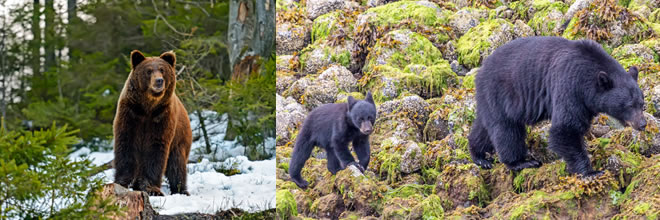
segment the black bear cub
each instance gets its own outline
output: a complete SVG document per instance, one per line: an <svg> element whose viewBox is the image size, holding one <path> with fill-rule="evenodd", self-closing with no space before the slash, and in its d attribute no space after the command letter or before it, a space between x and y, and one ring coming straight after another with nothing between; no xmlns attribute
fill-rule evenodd
<svg viewBox="0 0 660 220"><path fill-rule="evenodd" d="M350 165L354 165L363 172L368 166L370 158L370 153L369 136L372 132L376 117L377 111L370 91L364 100L356 100L350 95L347 103L326 104L318 107L309 113L296 139L289 166L289 175L299 188L306 188L309 183L301 177L301 171L315 146L325 149L327 157L327 168L333 174L345 168ZM348 147L351 142L353 143L353 149L357 155L359 163L356 162Z"/></svg>
<svg viewBox="0 0 660 220"><path fill-rule="evenodd" d="M533 159L526 159L527 151L525 143L526 125L531 125L543 120L551 119L549 148L556 153L566 162L568 171L587 177L602 174L593 170L582 138L589 128L592 120L599 113L604 113L638 130L645 130L646 123L643 113L643 95L637 83L638 69L631 66L628 72L597 43L590 40L581 40L573 41L558 37L529 37L514 40L498 48L485 60L475 79L476 86L477 114L469 138L469 146L472 160L484 169L492 168L492 160L486 158L486 153L497 153L499 160L512 170L519 170L531 167L539 167L541 163Z"/></svg>

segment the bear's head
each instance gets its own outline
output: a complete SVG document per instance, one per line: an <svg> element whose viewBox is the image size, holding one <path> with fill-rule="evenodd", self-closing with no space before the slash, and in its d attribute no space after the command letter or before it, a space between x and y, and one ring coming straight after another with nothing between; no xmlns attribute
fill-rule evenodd
<svg viewBox="0 0 660 220"><path fill-rule="evenodd" d="M162 97L171 95L175 89L176 83L175 65L176 59L175 55L172 51L166 52L157 57L146 57L138 50L131 51L131 73L129 77L130 84L130 88L153 99L159 99Z"/></svg>
<svg viewBox="0 0 660 220"><path fill-rule="evenodd" d="M368 92L364 100L357 100L351 96L348 97L348 115L353 125L359 129L361 133L365 135L369 135L373 132L373 128L376 118L377 111L371 94L372 93Z"/></svg>
<svg viewBox="0 0 660 220"><path fill-rule="evenodd" d="M601 111L615 118L625 125L630 126L637 130L644 130L646 126L646 121L643 113L644 105L643 94L637 83L638 73L637 67L632 66L627 73L622 68L619 72L615 71L608 72L604 71L600 71L597 75L598 92L599 94L598 101Z"/></svg>

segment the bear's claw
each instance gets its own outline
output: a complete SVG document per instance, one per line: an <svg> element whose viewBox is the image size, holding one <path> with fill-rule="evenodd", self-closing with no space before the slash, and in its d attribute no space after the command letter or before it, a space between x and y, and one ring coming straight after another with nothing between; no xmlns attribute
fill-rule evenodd
<svg viewBox="0 0 660 220"><path fill-rule="evenodd" d="M298 187L302 189L306 189L307 188L309 184L306 180L302 179L298 180L292 178L292 180Z"/></svg>
<svg viewBox="0 0 660 220"><path fill-rule="evenodd" d="M486 169L491 169L493 167L492 162L491 160L483 159L477 159L473 161L475 162L474 163L481 167L481 168Z"/></svg>
<svg viewBox="0 0 660 220"><path fill-rule="evenodd" d="M345 167L351 166L349 165L353 165L360 170L360 172L364 173L367 170L358 163L356 162L352 162L350 163Z"/></svg>
<svg viewBox="0 0 660 220"><path fill-rule="evenodd" d="M526 168L537 168L541 166L541 162L533 159L529 160L527 160L511 165L507 165L509 168L510 169L514 171L519 171Z"/></svg>

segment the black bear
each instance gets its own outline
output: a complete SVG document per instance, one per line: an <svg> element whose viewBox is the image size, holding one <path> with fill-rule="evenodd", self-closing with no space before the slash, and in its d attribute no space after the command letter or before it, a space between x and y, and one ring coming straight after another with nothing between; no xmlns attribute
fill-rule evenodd
<svg viewBox="0 0 660 220"><path fill-rule="evenodd" d="M318 107L309 113L296 139L289 166L289 174L298 187L303 188L307 188L308 182L302 178L301 173L302 168L316 145L325 149L327 157L327 168L333 174L345 168L350 165L354 165L363 172L368 166L370 155L369 135L373 132L373 126L375 122L377 111L370 91L364 100L357 100L349 95L347 103L326 104ZM351 141L353 144L353 149L357 155L359 163L356 162L348 147Z"/></svg>
<svg viewBox="0 0 660 220"><path fill-rule="evenodd" d="M592 120L598 113L605 113L638 130L644 130L646 123L643 113L643 95L637 83L638 69L631 66L628 72L597 43L590 40L581 40L573 41L558 37L529 37L514 40L498 48L485 60L475 79L476 88L477 114L468 140L472 161L486 170L492 167L492 160L486 158L486 153L497 152L500 161L513 171L531 167L538 167L541 163L533 159L526 159L527 151L525 144L526 125L531 125L543 120L551 119L549 148L560 156L566 163L569 172L580 174L587 177L601 174L593 169L583 142L583 136L589 128Z"/></svg>

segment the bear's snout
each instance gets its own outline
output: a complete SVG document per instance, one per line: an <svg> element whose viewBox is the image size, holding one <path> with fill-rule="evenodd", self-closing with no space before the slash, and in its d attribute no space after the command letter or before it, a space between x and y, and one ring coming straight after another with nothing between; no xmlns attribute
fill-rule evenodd
<svg viewBox="0 0 660 220"><path fill-rule="evenodd" d="M360 132L366 135L369 135L373 132L373 128L370 122L366 121L364 122L362 122L360 128Z"/></svg>
<svg viewBox="0 0 660 220"><path fill-rule="evenodd" d="M646 127L647 123L644 115L642 112L638 112L640 113L635 114L635 116L632 120L627 122L630 126L639 131L644 131Z"/></svg>
<svg viewBox="0 0 660 220"><path fill-rule="evenodd" d="M157 87L159 88L163 86L164 79L162 78L157 78L155 82L156 86Z"/></svg>

